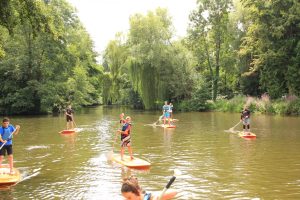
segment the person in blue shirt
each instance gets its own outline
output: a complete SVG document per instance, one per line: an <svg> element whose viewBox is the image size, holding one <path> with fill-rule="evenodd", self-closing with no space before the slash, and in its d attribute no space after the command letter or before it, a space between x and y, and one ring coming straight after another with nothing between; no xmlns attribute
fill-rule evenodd
<svg viewBox="0 0 300 200"><path fill-rule="evenodd" d="M0 129L0 167L2 164L2 162L5 155L7 152L9 164L10 170L10 174L13 174L13 155L12 142L12 138L14 134L17 135L20 129L20 126L18 125L17 124L15 128L13 125L10 125L10 122L8 118L4 118L2 121L2 126Z"/></svg>
<svg viewBox="0 0 300 200"><path fill-rule="evenodd" d="M170 106L169 106L167 101L165 101L165 104L162 109L163 113L164 118L163 116L163 123L165 127L166 119L168 120L169 127L170 125L170 120L171 122L170 117L170 111L169 113L170 109Z"/></svg>

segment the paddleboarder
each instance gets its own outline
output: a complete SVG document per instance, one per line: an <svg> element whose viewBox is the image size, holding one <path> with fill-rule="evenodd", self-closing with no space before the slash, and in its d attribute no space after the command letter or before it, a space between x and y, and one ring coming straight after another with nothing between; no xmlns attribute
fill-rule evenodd
<svg viewBox="0 0 300 200"><path fill-rule="evenodd" d="M131 146L131 117L129 116L128 115L125 119L125 123L123 125L121 130L118 130L118 131L121 135L121 158L123 161L124 149L126 147L127 147L131 158L131 160L133 160L133 156Z"/></svg>
<svg viewBox="0 0 300 200"><path fill-rule="evenodd" d="M170 109L170 106L169 106L167 101L165 101L165 104L162 109L163 113L164 118L163 116L163 123L165 127L166 119L168 119L168 123L170 127L170 111L169 113Z"/></svg>
<svg viewBox="0 0 300 200"><path fill-rule="evenodd" d="M67 126L67 130L72 129L74 129L73 122L73 114L74 112L71 106L72 105L69 105L66 110L65 114L66 116Z"/></svg>
<svg viewBox="0 0 300 200"><path fill-rule="evenodd" d="M248 106L245 106L241 114L241 120L243 123L243 132L245 133L249 133L250 131L250 109L249 111Z"/></svg>
<svg viewBox="0 0 300 200"><path fill-rule="evenodd" d="M0 167L2 164L2 162L5 155L7 152L9 164L10 170L10 174L12 174L14 173L13 168L13 156L12 139L14 134L18 134L20 127L19 125L16 125L16 127L10 124L10 122L9 118L4 118L2 121L2 126L0 129L0 148L1 146L0 155Z"/></svg>

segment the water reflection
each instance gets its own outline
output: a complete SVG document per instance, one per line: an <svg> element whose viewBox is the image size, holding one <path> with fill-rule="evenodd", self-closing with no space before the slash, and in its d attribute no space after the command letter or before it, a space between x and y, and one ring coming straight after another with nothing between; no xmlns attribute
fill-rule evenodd
<svg viewBox="0 0 300 200"><path fill-rule="evenodd" d="M21 171L23 179L19 184L4 191L0 191L0 198L7 199L122 199L120 192L122 178L133 175L138 177L140 184L148 191L161 191L169 179L174 168L180 169L183 173L171 187L182 191L180 199L300 199L300 149L299 118L261 115L252 115L252 131L257 134L257 139L249 141L241 138L235 133L229 133L223 132L239 121L239 114L223 113L176 113L177 125L176 129L148 126L143 125L154 123L158 118L161 112L136 111L121 107L99 107L85 109L81 112L76 112L76 123L80 130L77 134L63 135L57 133L65 127L65 116L53 116L25 117L19 116L13 119L22 125L22 131L14 140L14 148L15 166ZM115 163L107 161L106 154L112 150L116 131L119 127L119 115L122 111L133 118L132 140L134 155L151 162L152 166L148 171L132 170ZM119 152L119 137L115 145L115 152ZM241 130L240 126L235 130Z"/></svg>

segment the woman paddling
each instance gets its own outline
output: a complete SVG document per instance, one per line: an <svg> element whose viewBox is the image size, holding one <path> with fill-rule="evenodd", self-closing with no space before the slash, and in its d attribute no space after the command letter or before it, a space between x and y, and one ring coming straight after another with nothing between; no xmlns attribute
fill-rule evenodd
<svg viewBox="0 0 300 200"><path fill-rule="evenodd" d="M122 196L125 197L126 200L157 200L159 199L159 195L154 194L143 191L139 185L138 181L136 177L131 176L130 178L124 179L121 190ZM164 193L164 194L161 199L164 200L166 200L174 198L177 194L177 192L175 191L171 191Z"/></svg>

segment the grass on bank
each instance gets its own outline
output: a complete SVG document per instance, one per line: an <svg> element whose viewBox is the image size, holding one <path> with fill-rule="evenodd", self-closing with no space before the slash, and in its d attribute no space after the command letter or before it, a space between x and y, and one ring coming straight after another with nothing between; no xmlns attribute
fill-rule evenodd
<svg viewBox="0 0 300 200"><path fill-rule="evenodd" d="M216 102L199 100L199 101L192 100L188 101L181 102L178 106L179 110L184 111L211 111L232 112L241 112L246 104L252 112L269 114L292 115L300 115L300 99L293 95L284 97L280 99L275 100L271 100L267 94L263 94L260 98L247 96L237 96L231 99L218 99Z"/></svg>

